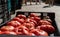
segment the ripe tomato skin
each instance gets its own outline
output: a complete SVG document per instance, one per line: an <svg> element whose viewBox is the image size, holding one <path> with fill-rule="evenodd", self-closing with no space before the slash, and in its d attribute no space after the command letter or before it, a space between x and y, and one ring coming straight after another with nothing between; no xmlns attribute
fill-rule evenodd
<svg viewBox="0 0 60 37"><path fill-rule="evenodd" d="M23 25L27 27L29 30L34 29L34 24L30 23L24 23Z"/></svg>
<svg viewBox="0 0 60 37"><path fill-rule="evenodd" d="M1 30L4 31L13 31L14 29L14 27L12 26L5 26L1 27Z"/></svg>
<svg viewBox="0 0 60 37"><path fill-rule="evenodd" d="M28 18L24 21L27 23L33 22L35 26L36 24L37 26L37 22L35 20Z"/></svg>
<svg viewBox="0 0 60 37"><path fill-rule="evenodd" d="M4 31L3 34L12 35L17 35L15 32L11 31Z"/></svg>
<svg viewBox="0 0 60 37"><path fill-rule="evenodd" d="M37 36L33 33L29 33L31 32L27 33L28 36Z"/></svg>
<svg viewBox="0 0 60 37"><path fill-rule="evenodd" d="M15 33L16 31L17 35L23 35L22 29L15 28L14 31Z"/></svg>
<svg viewBox="0 0 60 37"><path fill-rule="evenodd" d="M39 17L34 17L34 20L38 22L39 21L42 19Z"/></svg>
<svg viewBox="0 0 60 37"><path fill-rule="evenodd" d="M42 25L41 24L40 29L45 31L50 34L54 32L55 30L55 28L51 25Z"/></svg>
<svg viewBox="0 0 60 37"><path fill-rule="evenodd" d="M36 29L40 30L40 26L37 26Z"/></svg>
<svg viewBox="0 0 60 37"><path fill-rule="evenodd" d="M11 20L19 20L21 18L16 17Z"/></svg>
<svg viewBox="0 0 60 37"><path fill-rule="evenodd" d="M34 35L39 35L38 32L38 30L36 29L34 29L29 32L36 34Z"/></svg>
<svg viewBox="0 0 60 37"><path fill-rule="evenodd" d="M38 36L48 36L48 33L42 30L34 29L29 32L36 34L34 35Z"/></svg>
<svg viewBox="0 0 60 37"><path fill-rule="evenodd" d="M38 24L39 25L51 25L51 23L45 20L40 20Z"/></svg>
<svg viewBox="0 0 60 37"><path fill-rule="evenodd" d="M38 22L42 19L39 17L28 17L31 19L36 20L34 21Z"/></svg>
<svg viewBox="0 0 60 37"><path fill-rule="evenodd" d="M0 29L0 35L3 33Z"/></svg>
<svg viewBox="0 0 60 37"><path fill-rule="evenodd" d="M35 25L36 26L37 26L37 22L35 20L31 19L30 21L34 23Z"/></svg>
<svg viewBox="0 0 60 37"><path fill-rule="evenodd" d="M17 17L19 17L21 19L26 19L26 16L21 14L17 15Z"/></svg>
<svg viewBox="0 0 60 37"><path fill-rule="evenodd" d="M21 25L15 29L15 32L19 35L23 35L23 29L29 30L28 29L28 28L22 25Z"/></svg>
<svg viewBox="0 0 60 37"><path fill-rule="evenodd" d="M29 36L36 36L34 33L30 33Z"/></svg>
<svg viewBox="0 0 60 37"><path fill-rule="evenodd" d="M17 21L21 23L24 23L25 20L23 19L21 19L17 17L16 17L11 20L16 21Z"/></svg>
<svg viewBox="0 0 60 37"><path fill-rule="evenodd" d="M31 13L29 17L36 17L37 16L36 13Z"/></svg>
<svg viewBox="0 0 60 37"><path fill-rule="evenodd" d="M28 28L22 25L21 24L20 26L16 28L20 29L28 29Z"/></svg>
<svg viewBox="0 0 60 37"><path fill-rule="evenodd" d="M12 26L17 27L21 25L22 24L17 21L11 21L7 23L7 26Z"/></svg>
<svg viewBox="0 0 60 37"><path fill-rule="evenodd" d="M39 31L40 35L41 36L48 36L48 33L42 30Z"/></svg>
<svg viewBox="0 0 60 37"><path fill-rule="evenodd" d="M29 30L23 29L23 33L24 35L33 36L37 36L35 34L30 32Z"/></svg>
<svg viewBox="0 0 60 37"><path fill-rule="evenodd" d="M25 35L29 35L29 31L25 29L23 29L24 36Z"/></svg>

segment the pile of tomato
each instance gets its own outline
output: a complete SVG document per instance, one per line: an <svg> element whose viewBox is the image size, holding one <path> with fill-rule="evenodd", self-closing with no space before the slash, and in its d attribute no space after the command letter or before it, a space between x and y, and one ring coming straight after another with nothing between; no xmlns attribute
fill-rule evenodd
<svg viewBox="0 0 60 37"><path fill-rule="evenodd" d="M14 35L22 35L35 36L48 36L50 34L54 33L55 29L52 25L51 22L53 21L45 19L40 19L42 18L38 16L34 13L31 13L27 18L26 16L21 14L17 15L18 16L14 18L9 22L7 22L6 26L2 26L0 29L0 34L4 34L11 35L9 34Z"/></svg>

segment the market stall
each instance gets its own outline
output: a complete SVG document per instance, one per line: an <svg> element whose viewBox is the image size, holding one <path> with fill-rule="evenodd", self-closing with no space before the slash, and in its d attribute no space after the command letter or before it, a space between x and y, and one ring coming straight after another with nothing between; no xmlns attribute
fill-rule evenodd
<svg viewBox="0 0 60 37"><path fill-rule="evenodd" d="M11 0L11 3L10 0L8 1L8 4L6 5L7 6L7 10L5 8L4 6L5 6L5 4L4 4L4 6L0 7L1 8L3 9L3 13L2 13L4 16L3 18L4 18L4 22L2 24L0 24L0 37L39 37L42 36L42 37L45 36L45 37L49 37L50 36L50 37L60 36L60 31L59 30L60 30L60 28L59 29L57 23L55 19L56 17L55 17L55 12L50 12L50 11L49 12L46 11L46 12L43 11L42 12L40 10L38 11L37 10L29 10L27 9L27 10L23 10L23 9L22 10L17 10L17 9L21 9L21 6L22 6L22 0L17 0L17 3L16 0ZM16 15L14 18L10 19L11 18L11 11L14 11L14 12ZM1 5L3 5L3 3L5 3L5 2L1 2L2 4ZM8 20L6 20L7 18ZM6 15L8 15L6 16ZM4 7L4 8L3 7ZM26 8L26 7L25 7ZM44 9L45 10L45 9ZM7 12L6 11L7 11ZM4 14L3 13L4 13Z"/></svg>

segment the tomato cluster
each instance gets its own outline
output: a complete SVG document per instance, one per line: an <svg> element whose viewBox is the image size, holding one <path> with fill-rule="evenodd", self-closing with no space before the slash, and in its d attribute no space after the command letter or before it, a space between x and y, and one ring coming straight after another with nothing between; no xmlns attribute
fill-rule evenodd
<svg viewBox="0 0 60 37"><path fill-rule="evenodd" d="M8 34L17 35L23 35L36 36L48 36L48 34L50 34L54 32L55 30L55 28L53 27L51 23L53 21L49 22L48 20L41 19L41 17L38 17L35 13L31 13L27 18L25 15L20 14L16 17L11 20L11 21L6 24L6 26L2 26L0 29L0 34L5 34L10 35Z"/></svg>

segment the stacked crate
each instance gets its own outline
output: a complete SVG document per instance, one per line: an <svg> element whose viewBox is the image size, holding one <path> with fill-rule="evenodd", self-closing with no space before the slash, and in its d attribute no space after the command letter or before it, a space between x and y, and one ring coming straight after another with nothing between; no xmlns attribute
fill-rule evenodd
<svg viewBox="0 0 60 37"><path fill-rule="evenodd" d="M2 24L7 21L11 18L11 14L15 14L15 10L20 9L21 9L22 4L22 0L0 0L0 19L2 19L1 25Z"/></svg>
<svg viewBox="0 0 60 37"><path fill-rule="evenodd" d="M7 0L0 0L0 19L2 19L2 22L0 23L3 23L10 19L10 14L8 10L8 7Z"/></svg>

